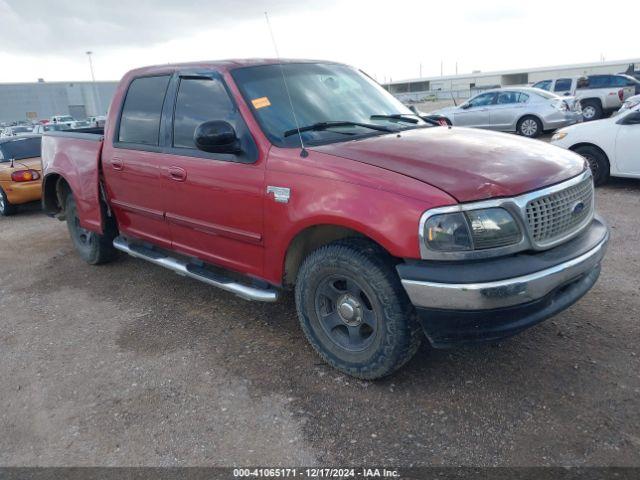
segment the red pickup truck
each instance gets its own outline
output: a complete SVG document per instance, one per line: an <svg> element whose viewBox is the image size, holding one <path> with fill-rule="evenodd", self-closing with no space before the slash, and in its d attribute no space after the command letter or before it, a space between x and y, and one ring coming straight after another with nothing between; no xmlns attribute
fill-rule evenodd
<svg viewBox="0 0 640 480"><path fill-rule="evenodd" d="M252 300L275 301L283 290L294 289L300 324L310 343L328 363L347 374L372 380L392 373L411 358L425 335L435 348L496 339L515 334L571 306L596 283L609 236L607 227L594 211L594 189L590 171L579 155L538 141L500 133L435 125L411 112L361 71L341 64L313 61L239 60L150 67L131 71L122 80L113 99L104 131L56 132L43 136L43 205L49 214L66 220L73 243L83 259L94 265L108 261L121 251Z"/></svg>

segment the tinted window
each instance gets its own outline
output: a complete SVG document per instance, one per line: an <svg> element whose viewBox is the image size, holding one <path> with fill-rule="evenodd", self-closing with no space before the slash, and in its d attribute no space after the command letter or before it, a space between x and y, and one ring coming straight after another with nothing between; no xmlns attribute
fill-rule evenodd
<svg viewBox="0 0 640 480"><path fill-rule="evenodd" d="M550 90L551 82L551 80L547 80L536 83L532 86L535 88L539 88L545 90Z"/></svg>
<svg viewBox="0 0 640 480"><path fill-rule="evenodd" d="M485 106L493 103L497 93L486 93L477 96L469 102L470 106L473 107Z"/></svg>
<svg viewBox="0 0 640 480"><path fill-rule="evenodd" d="M168 83L169 76L137 78L131 84L127 93L122 112L119 131L119 142L149 145L158 145L161 112Z"/></svg>
<svg viewBox="0 0 640 480"><path fill-rule="evenodd" d="M34 138L23 138L0 143L0 149L2 153L3 162L7 162L11 159L19 160L28 158L39 157L41 153L41 137L36 137Z"/></svg>
<svg viewBox="0 0 640 480"><path fill-rule="evenodd" d="M571 88L572 80L570 79L557 79L554 87L554 91L569 91Z"/></svg>
<svg viewBox="0 0 640 480"><path fill-rule="evenodd" d="M612 86L612 77L608 75L598 75L594 76L587 77L589 78L589 83L588 88L607 88Z"/></svg>
<svg viewBox="0 0 640 480"><path fill-rule="evenodd" d="M519 93L518 102L519 103L526 103L529 99L529 95L525 93Z"/></svg>
<svg viewBox="0 0 640 480"><path fill-rule="evenodd" d="M518 102L519 94L518 92L502 92L498 94L497 104L513 104Z"/></svg>
<svg viewBox="0 0 640 480"><path fill-rule="evenodd" d="M181 79L175 107L174 126L174 138L173 143L174 147L190 148L195 149L194 136L195 129L203 122L215 120L224 120L232 123L235 116L235 109L223 84L218 79Z"/></svg>
<svg viewBox="0 0 640 480"><path fill-rule="evenodd" d="M632 85L632 84L627 78L619 76L615 76L611 77L611 85L615 87L623 87L628 85Z"/></svg>

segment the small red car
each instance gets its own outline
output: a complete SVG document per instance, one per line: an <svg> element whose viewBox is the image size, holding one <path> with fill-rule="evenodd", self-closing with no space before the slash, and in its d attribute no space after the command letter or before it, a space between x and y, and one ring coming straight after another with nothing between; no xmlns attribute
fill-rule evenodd
<svg viewBox="0 0 640 480"><path fill-rule="evenodd" d="M294 289L301 327L310 343L327 362L347 374L372 380L392 373L411 358L425 336L435 348L496 339L515 334L571 306L597 282L609 230L595 213L592 173L579 155L536 141L488 131L437 126L418 117L367 76L349 66L325 61L236 60L150 67L131 71L122 79L112 102L104 130L47 133L43 137L43 199L45 211L67 221L71 237L80 255L92 265L108 261L121 251L252 300L275 301L283 289Z"/></svg>

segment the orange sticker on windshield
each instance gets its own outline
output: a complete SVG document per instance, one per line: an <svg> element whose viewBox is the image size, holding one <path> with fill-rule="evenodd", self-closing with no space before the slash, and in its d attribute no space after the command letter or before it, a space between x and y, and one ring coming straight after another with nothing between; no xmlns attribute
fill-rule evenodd
<svg viewBox="0 0 640 480"><path fill-rule="evenodd" d="M255 99L252 100L252 105L253 103L254 108L258 109L270 106L271 104L267 96L263 97L262 97Z"/></svg>

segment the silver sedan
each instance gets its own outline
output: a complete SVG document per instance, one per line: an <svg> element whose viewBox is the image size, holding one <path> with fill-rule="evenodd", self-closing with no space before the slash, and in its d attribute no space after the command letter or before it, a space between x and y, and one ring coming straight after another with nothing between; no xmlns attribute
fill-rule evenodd
<svg viewBox="0 0 640 480"><path fill-rule="evenodd" d="M476 127L509 132L517 132L524 136L532 138L537 137L545 131L550 131L577 123L582 121L580 102L571 97L562 97L540 89L524 87L488 90L475 96L459 106L445 108L429 113L443 116L454 126Z"/></svg>

